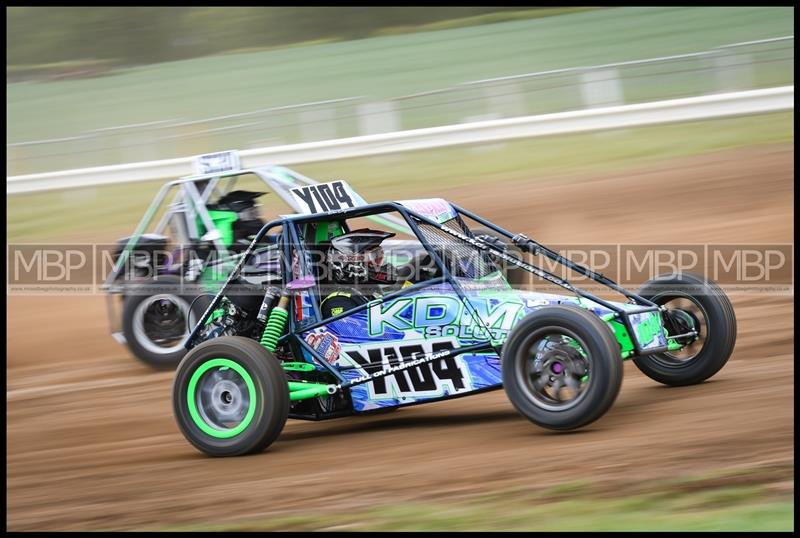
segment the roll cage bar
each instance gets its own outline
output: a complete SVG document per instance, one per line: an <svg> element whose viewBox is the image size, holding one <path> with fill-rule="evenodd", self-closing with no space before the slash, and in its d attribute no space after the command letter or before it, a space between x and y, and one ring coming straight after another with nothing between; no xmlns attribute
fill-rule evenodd
<svg viewBox="0 0 800 538"><path fill-rule="evenodd" d="M632 336L634 347L633 355L638 357L643 352L629 315L660 310L658 305L623 288L610 279L562 256L556 252L521 234L514 234L452 203L457 214L471 219L506 237L526 253L540 254L622 294L642 308L627 310L596 296L545 270L509 255L499 247L449 228L396 202L381 202L348 209L308 215L289 215L269 222L262 227L229 275L226 281L184 342L186 348L191 349L200 329L220 302L230 284L238 275L257 244L273 228L282 227L279 248L283 249L282 263L284 284L292 280L291 244L300 245L297 225L319 221L363 217L390 211L397 211L437 266L442 276L410 285L326 319L321 319L317 305L313 301L317 322L297 326L293 301L289 302L289 331L278 339L278 345L288 342L310 354L316 363L331 373L339 382L330 392L362 383L434 360L469 352L493 351L499 354L502 344L488 340L477 344L429 354L373 374L349 380L340 373L344 368L335 368L297 334L310 331L374 306L432 285L449 282L479 326L485 326L478 312L465 298L466 294L457 280L420 230L419 224L426 224L468 243L482 251L489 253L582 297L608 308ZM648 349L647 353L663 352L668 348L664 346L656 349ZM303 256L299 256L301 265L305 263Z"/></svg>
<svg viewBox="0 0 800 538"><path fill-rule="evenodd" d="M221 197L233 190L239 176L251 174L257 177L293 211L301 211L291 192L291 188L320 183L286 167L274 165L268 166L235 169L204 174L187 175L165 183L159 190L128 240L100 288L109 294L106 299L108 316L114 338L124 343L120 323L121 315L111 296L125 293L125 282L120 282L119 278L140 238L149 229L160 209L166 207L152 232L160 235L172 222L179 244L189 245L202 239L197 226L198 218L203 225L217 254L216 259L225 264L236 262L241 254L229 250L218 235L211 233L217 229L206 206L215 193ZM393 216L373 219L402 232L410 232L403 221Z"/></svg>

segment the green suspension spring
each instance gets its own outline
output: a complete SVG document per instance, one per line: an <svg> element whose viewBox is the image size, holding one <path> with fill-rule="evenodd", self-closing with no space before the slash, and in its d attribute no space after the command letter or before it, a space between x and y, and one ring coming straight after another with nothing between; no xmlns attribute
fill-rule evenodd
<svg viewBox="0 0 800 538"><path fill-rule="evenodd" d="M286 304L281 300L278 305L274 307L270 313L270 316L264 329L260 342L265 348L272 352L275 352L278 340L282 334L288 317L288 310L282 305Z"/></svg>

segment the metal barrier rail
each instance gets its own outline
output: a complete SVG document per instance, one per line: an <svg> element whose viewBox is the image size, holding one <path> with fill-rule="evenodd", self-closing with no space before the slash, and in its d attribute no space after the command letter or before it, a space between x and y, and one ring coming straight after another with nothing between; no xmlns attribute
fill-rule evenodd
<svg viewBox="0 0 800 538"><path fill-rule="evenodd" d="M628 105L460 124L307 143L244 150L239 153L244 167L254 167L272 164L284 165L425 149L446 146L607 129L794 109L794 86L779 87ZM109 166L77 169L47 173L7 177L7 195L58 189L179 177L191 173L192 157Z"/></svg>

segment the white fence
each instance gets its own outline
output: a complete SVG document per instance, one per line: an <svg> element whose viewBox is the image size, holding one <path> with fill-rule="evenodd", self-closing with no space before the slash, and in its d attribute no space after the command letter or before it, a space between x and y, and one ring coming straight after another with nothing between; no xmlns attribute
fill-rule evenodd
<svg viewBox="0 0 800 538"><path fill-rule="evenodd" d="M286 165L432 148L445 146L607 129L794 109L794 86L781 87L636 104L468 123L322 141L245 150L240 152L243 166L251 167L273 164ZM57 189L178 177L192 173L192 158L180 158L103 167L85 168L48 173L7 177L7 195Z"/></svg>

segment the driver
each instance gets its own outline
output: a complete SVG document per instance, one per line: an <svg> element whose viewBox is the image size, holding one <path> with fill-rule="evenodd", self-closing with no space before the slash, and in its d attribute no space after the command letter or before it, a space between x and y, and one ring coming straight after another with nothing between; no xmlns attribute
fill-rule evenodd
<svg viewBox="0 0 800 538"><path fill-rule="evenodd" d="M224 238L226 235L225 228L230 226L226 242L232 243L227 247L237 252L244 251L249 245L254 235L258 233L265 223L259 215L260 204L256 204L256 198L268 193L260 192L236 190L223 195L216 203L207 204L207 210L219 212L215 217L212 213L212 219L221 219L215 224L221 229ZM265 243L277 243L277 235L268 235L265 239ZM231 221L226 216L235 215L235 219Z"/></svg>
<svg viewBox="0 0 800 538"><path fill-rule="evenodd" d="M393 285L397 283L396 269L384 260L384 253L381 243L396 234L364 228L348 232L332 239L326 255L327 260L328 278L324 280L338 288L323 299L320 305L323 317L327 318L336 315L367 302L382 286Z"/></svg>

